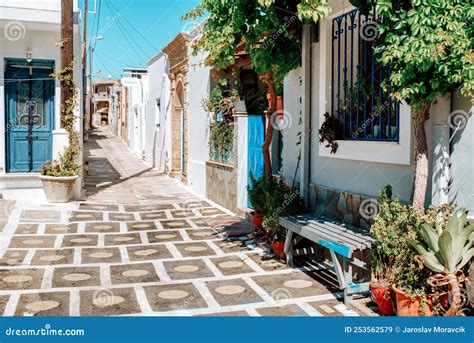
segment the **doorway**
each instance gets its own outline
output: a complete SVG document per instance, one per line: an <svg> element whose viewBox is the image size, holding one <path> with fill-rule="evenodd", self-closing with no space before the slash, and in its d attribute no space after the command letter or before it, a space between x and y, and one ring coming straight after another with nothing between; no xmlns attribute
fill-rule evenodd
<svg viewBox="0 0 474 343"><path fill-rule="evenodd" d="M16 59L7 59L5 73L5 90L6 116L5 120L7 173L39 172L42 164L52 158L52 131L54 127L54 116L55 106L54 102L55 92L55 80L50 75L54 69L54 61L33 61L29 64L26 60Z"/></svg>

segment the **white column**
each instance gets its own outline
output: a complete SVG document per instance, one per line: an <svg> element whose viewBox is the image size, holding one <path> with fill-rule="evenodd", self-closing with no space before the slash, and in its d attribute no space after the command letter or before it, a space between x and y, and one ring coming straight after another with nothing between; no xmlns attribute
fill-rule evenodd
<svg viewBox="0 0 474 343"><path fill-rule="evenodd" d="M237 140L238 141L237 148L237 208L242 209L247 208L247 204L248 194L247 190L248 182L248 115L239 115L235 117L237 124L238 135Z"/></svg>

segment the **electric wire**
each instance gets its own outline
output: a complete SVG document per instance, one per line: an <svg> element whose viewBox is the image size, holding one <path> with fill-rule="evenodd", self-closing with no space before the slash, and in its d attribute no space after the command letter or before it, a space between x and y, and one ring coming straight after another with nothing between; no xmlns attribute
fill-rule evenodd
<svg viewBox="0 0 474 343"><path fill-rule="evenodd" d="M140 37L156 51L159 50L155 45L151 42L126 18L121 16L119 19L123 19L135 32L137 32ZM119 13L121 12L113 5L112 1L107 1L108 4Z"/></svg>

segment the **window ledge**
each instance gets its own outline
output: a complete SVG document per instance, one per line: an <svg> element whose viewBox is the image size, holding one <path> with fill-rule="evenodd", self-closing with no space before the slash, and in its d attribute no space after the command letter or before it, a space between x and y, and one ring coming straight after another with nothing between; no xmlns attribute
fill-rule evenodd
<svg viewBox="0 0 474 343"><path fill-rule="evenodd" d="M406 144L394 142L374 141L338 141L339 147L335 154L331 154L330 148L326 148L324 144L321 144L319 148L320 156L328 158L343 159L360 161L392 164L405 165L411 165L411 146L409 139Z"/></svg>
<svg viewBox="0 0 474 343"><path fill-rule="evenodd" d="M228 164L220 162L208 160L207 162L206 160L206 165L213 166L215 166L227 169L232 170L234 169L234 165L230 164Z"/></svg>

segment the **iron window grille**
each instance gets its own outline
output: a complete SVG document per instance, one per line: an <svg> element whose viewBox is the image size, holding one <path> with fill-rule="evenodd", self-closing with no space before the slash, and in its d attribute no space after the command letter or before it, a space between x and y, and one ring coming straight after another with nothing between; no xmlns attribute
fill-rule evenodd
<svg viewBox="0 0 474 343"><path fill-rule="evenodd" d="M400 107L399 103L393 100L390 94L389 75L390 70L381 66L375 59L373 45L378 36L375 11L373 10L367 15L362 14L358 8L332 19L331 68L331 104L332 112L339 122L338 139L345 140L376 141L382 141L399 142L399 121Z"/></svg>

